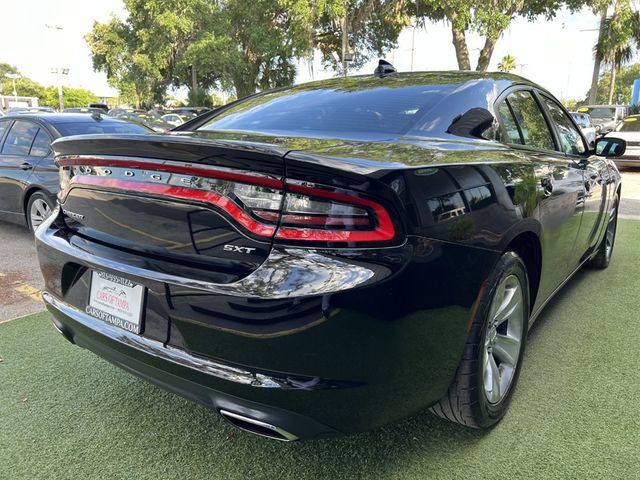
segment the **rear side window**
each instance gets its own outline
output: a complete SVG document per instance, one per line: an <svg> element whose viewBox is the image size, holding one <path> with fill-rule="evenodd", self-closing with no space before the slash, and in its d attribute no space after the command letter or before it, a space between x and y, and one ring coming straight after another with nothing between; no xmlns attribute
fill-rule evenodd
<svg viewBox="0 0 640 480"><path fill-rule="evenodd" d="M8 125L9 125L9 122L5 121L4 122L0 122L0 146L3 137Z"/></svg>
<svg viewBox="0 0 640 480"><path fill-rule="evenodd" d="M586 151L586 147L579 132L559 105L549 98L543 96L543 100L549 111L552 120L556 125L559 134L562 152L570 154L581 155Z"/></svg>
<svg viewBox="0 0 640 480"><path fill-rule="evenodd" d="M37 134L34 141L30 151L30 156L43 157L48 156L50 149L51 140L46 130L40 129Z"/></svg>
<svg viewBox="0 0 640 480"><path fill-rule="evenodd" d="M507 101L510 105L520 129L523 138L524 144L538 149L547 150L555 150L555 145L552 134L541 110L537 102L530 91L521 90L513 93L507 97Z"/></svg>
<svg viewBox="0 0 640 480"><path fill-rule="evenodd" d="M521 136L519 130L508 103L504 100L497 109L497 113L500 127L499 132L499 140L504 143L513 144L524 144Z"/></svg>
<svg viewBox="0 0 640 480"><path fill-rule="evenodd" d="M11 128L4 143L2 150L2 154L17 155L29 155L30 148L39 129L39 127L33 123L19 120L17 120Z"/></svg>

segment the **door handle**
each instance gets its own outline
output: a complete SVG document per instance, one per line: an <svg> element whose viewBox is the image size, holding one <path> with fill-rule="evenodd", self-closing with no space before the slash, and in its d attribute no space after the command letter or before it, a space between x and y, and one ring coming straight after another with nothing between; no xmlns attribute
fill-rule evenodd
<svg viewBox="0 0 640 480"><path fill-rule="evenodd" d="M26 162L24 164L23 162L20 166L21 169L26 171L27 170L31 170L33 167L30 163Z"/></svg>

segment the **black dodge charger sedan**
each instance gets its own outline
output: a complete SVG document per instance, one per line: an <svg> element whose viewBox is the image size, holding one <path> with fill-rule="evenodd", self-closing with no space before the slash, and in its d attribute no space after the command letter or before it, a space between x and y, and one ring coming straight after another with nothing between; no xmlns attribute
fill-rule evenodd
<svg viewBox="0 0 640 480"><path fill-rule="evenodd" d="M129 122L107 118L97 115L37 112L35 113L13 114L0 119L0 220L26 225L32 230L41 224L51 213L56 203L56 195L59 189L59 172L54 160L51 144L53 140L66 135L94 134L99 133L133 133L140 134L150 131L145 128Z"/></svg>
<svg viewBox="0 0 640 480"><path fill-rule="evenodd" d="M168 135L67 137L53 143L61 180L58 210L36 232L39 259L46 283L44 298L56 328L72 342L156 384L215 409L235 426L282 441L369 430L430 407L433 413L470 427L487 428L504 416L522 364L527 331L549 300L582 265L605 268L612 257L621 184L619 173L608 157L623 153L625 141L603 138L592 152L565 108L546 90L514 75L453 72L385 74L328 80L257 94L195 119Z"/></svg>

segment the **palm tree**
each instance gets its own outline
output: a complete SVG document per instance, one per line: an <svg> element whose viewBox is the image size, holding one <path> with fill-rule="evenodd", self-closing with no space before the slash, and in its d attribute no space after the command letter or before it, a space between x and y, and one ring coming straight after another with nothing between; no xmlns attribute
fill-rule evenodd
<svg viewBox="0 0 640 480"><path fill-rule="evenodd" d="M512 55L508 54L506 54L499 63L498 66L499 71L508 73L516 69L517 63L516 65L516 60Z"/></svg>
<svg viewBox="0 0 640 480"><path fill-rule="evenodd" d="M631 10L630 4L628 0L617 0L613 15L605 20L602 33L594 49L595 54L601 58L606 65L610 67L610 82L608 96L608 104L612 103L615 89L616 75L622 65L629 62L633 57L633 50L631 46L634 43L637 49L640 44L640 14Z"/></svg>

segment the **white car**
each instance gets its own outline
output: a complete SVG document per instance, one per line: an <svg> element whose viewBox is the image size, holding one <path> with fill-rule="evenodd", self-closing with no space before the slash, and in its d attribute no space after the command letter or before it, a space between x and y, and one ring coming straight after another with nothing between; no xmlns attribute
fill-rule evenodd
<svg viewBox="0 0 640 480"><path fill-rule="evenodd" d="M624 139L627 143L627 147L625 153L620 157L613 159L618 167L640 167L640 115L633 115L623 119L623 121L618 124L614 130L606 135L608 137L614 137Z"/></svg>
<svg viewBox="0 0 640 480"><path fill-rule="evenodd" d="M596 128L593 124L590 116L588 113L578 112L570 112L571 115L576 123L580 128L583 134L588 142L590 148L595 148L596 132Z"/></svg>
<svg viewBox="0 0 640 480"><path fill-rule="evenodd" d="M170 113L168 114L162 115L162 119L166 122L172 124L170 125L177 126L181 125L186 121L178 114L174 113Z"/></svg>

